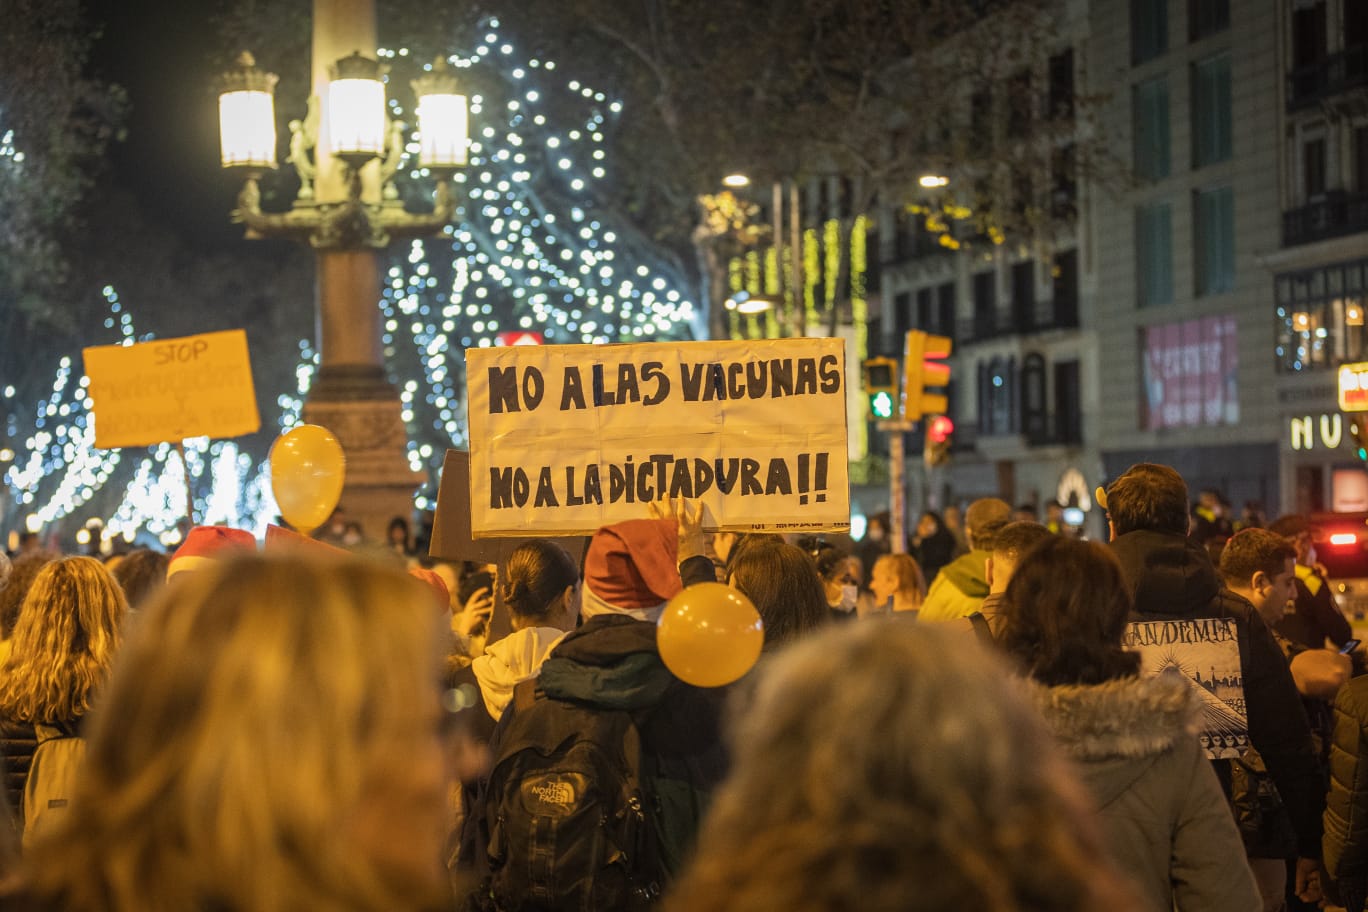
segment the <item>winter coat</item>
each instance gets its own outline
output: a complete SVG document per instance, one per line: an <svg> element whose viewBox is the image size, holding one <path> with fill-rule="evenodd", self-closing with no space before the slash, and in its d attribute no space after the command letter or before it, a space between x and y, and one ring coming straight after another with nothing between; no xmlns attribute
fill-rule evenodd
<svg viewBox="0 0 1368 912"><path fill-rule="evenodd" d="M0 749L3 753L5 795L15 819L21 822L24 792L29 770L37 745L37 739L33 724L0 717Z"/></svg>
<svg viewBox="0 0 1368 912"><path fill-rule="evenodd" d="M1353 635L1349 621L1340 610L1326 581L1313 569L1296 564L1296 594L1293 611L1284 616L1276 625L1278 632L1292 641L1313 648L1322 648L1327 638L1338 646L1343 646Z"/></svg>
<svg viewBox="0 0 1368 912"><path fill-rule="evenodd" d="M485 706L491 717L498 720L512 699L515 685L536 676L544 660L567 633L557 628L531 627L516 631L486 647L484 654L474 660L471 667L480 687Z"/></svg>
<svg viewBox="0 0 1368 912"><path fill-rule="evenodd" d="M989 593L985 565L990 553L982 550L974 550L957 558L943 567L932 584L920 610L920 618L925 621L942 621L966 617L978 610L982 601Z"/></svg>
<svg viewBox="0 0 1368 912"><path fill-rule="evenodd" d="M1300 857L1319 858L1324 795L1311 730L1287 662L1271 631L1250 603L1222 587L1204 547L1183 536L1138 529L1120 536L1111 543L1133 597L1136 621L1229 618L1236 624L1250 744L1259 752L1291 817ZM1230 761L1212 761L1229 797L1230 793Z"/></svg>
<svg viewBox="0 0 1368 912"><path fill-rule="evenodd" d="M564 637L541 665L537 689L548 698L571 701L583 706L630 711L640 734L642 783L654 797L662 863L668 872L677 872L690 848L712 792L726 772L726 755L720 738L720 715L727 688L700 689L681 682L666 668L657 652L655 624L614 613L594 617ZM484 823L487 794L481 788L462 836L461 857L470 860L482 877L483 848L490 841ZM518 709L512 705L504 713L490 743L491 754L497 759L502 738Z"/></svg>
<svg viewBox="0 0 1368 912"><path fill-rule="evenodd" d="M1240 837L1216 777L1197 742L1195 720L1198 702L1190 684L1179 675L1163 675L1153 678L1123 678L1096 685L1034 686L1036 703L1061 746L1073 757L1095 802L1115 861L1135 882L1150 909L1160 912L1199 910L1206 912L1246 912L1260 907L1259 892L1245 857Z"/></svg>
<svg viewBox="0 0 1368 912"><path fill-rule="evenodd" d="M1330 754L1330 788L1324 816L1324 860L1327 871L1333 879L1355 878L1360 881L1368 878L1368 675L1353 679L1341 689L1334 702L1334 726Z"/></svg>

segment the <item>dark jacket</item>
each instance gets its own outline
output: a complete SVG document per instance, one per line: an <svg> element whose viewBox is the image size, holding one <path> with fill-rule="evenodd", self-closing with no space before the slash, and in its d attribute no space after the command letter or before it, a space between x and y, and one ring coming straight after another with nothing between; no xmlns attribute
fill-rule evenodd
<svg viewBox="0 0 1368 912"><path fill-rule="evenodd" d="M1222 588L1205 549L1185 536L1138 530L1120 536L1111 543L1133 595L1136 620L1145 621L1214 618L1231 618L1236 624L1250 744L1259 752L1291 817L1300 857L1319 858L1324 797L1311 730L1287 662L1271 632L1251 603ZM1231 761L1212 761L1229 797Z"/></svg>
<svg viewBox="0 0 1368 912"><path fill-rule="evenodd" d="M1340 610L1325 579L1311 569L1298 565L1294 609L1276 624L1278 632L1293 642L1312 648L1323 648L1327 638L1337 646L1343 646L1353 635L1350 623Z"/></svg>
<svg viewBox="0 0 1368 912"><path fill-rule="evenodd" d="M656 625L621 615L604 615L592 618L563 639L541 666L538 691L547 697L605 709L630 711L641 736L642 778L657 800L658 827L662 835L662 860L668 872L677 872L693 841L712 792L726 772L726 756L720 737L720 716L726 688L700 689L681 682L664 666L656 646ZM462 857L473 862L479 874L489 836L484 825L486 793L482 788L469 816L462 842ZM510 704L496 728L490 744L491 754L497 759L502 738L517 710Z"/></svg>
<svg viewBox="0 0 1368 912"><path fill-rule="evenodd" d="M1362 882L1368 878L1368 675L1351 679L1339 692L1334 703L1334 727L1330 753L1330 787L1324 818L1324 858L1327 871L1336 881L1348 878Z"/></svg>
<svg viewBox="0 0 1368 912"><path fill-rule="evenodd" d="M5 795L14 818L22 826L22 811L24 790L33 756L37 746L37 738L32 723L19 722L8 719L0 719L0 749L3 753Z"/></svg>

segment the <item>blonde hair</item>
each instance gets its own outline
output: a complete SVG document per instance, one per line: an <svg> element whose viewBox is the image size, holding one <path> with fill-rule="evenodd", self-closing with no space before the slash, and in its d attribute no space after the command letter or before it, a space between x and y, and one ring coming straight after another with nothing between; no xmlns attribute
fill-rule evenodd
<svg viewBox="0 0 1368 912"><path fill-rule="evenodd" d="M1119 912L1135 908L1112 874L1080 787L1002 665L953 632L884 619L837 627L792 645L762 672L749 701L731 723L733 766L700 833L696 858L678 884L667 908L676 912L705 908L715 912L937 912L944 909L972 909L978 912Z"/></svg>
<svg viewBox="0 0 1368 912"><path fill-rule="evenodd" d="M877 569L881 564L892 567L897 583L897 592L917 604L923 602L927 589L920 566L912 555L903 554L886 554L879 557L871 569Z"/></svg>
<svg viewBox="0 0 1368 912"><path fill-rule="evenodd" d="M65 722L83 717L90 710L93 697L104 681L121 642L121 626L128 607L120 586L100 562L88 557L69 557L51 561L38 572L21 606L12 637L12 650L0 675L0 715L15 721L44 723Z"/></svg>
<svg viewBox="0 0 1368 912"><path fill-rule="evenodd" d="M351 560L319 563L297 557L245 557L173 579L140 613L100 706L89 722L87 764L66 819L30 853L29 886L64 909L151 912L204 908L277 912L312 909L383 910L418 907L435 885L401 882L348 841L385 778L401 779L422 738L431 735L438 708L439 623L426 589L400 572ZM434 882L441 882L440 858L433 858Z"/></svg>

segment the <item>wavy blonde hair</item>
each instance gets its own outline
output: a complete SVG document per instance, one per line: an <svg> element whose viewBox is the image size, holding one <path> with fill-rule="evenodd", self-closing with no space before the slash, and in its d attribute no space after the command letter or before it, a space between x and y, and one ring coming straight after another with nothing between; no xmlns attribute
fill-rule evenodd
<svg viewBox="0 0 1368 912"><path fill-rule="evenodd" d="M1137 907L1112 874L1081 788L1003 666L956 632L891 619L842 625L794 644L763 670L750 700L730 722L734 764L700 832L696 857L669 900L669 912L707 909L713 912L931 912L956 908L982 912L1129 912Z"/></svg>
<svg viewBox="0 0 1368 912"><path fill-rule="evenodd" d="M121 641L121 626L128 609L125 598L116 581L100 562L88 557L68 557L48 562L37 574L22 603L12 637L12 650L0 675L0 715L17 721L47 723L72 721L87 715L94 694L103 684Z"/></svg>
<svg viewBox="0 0 1368 912"><path fill-rule="evenodd" d="M262 912L318 909L371 911L419 908L444 884L440 853L434 853L430 884L404 879L356 847L378 788L405 775L405 763L429 744L439 717L440 620L423 586L401 572L352 560L318 563L296 555L288 558L246 557L175 578L141 610L100 706L89 722L87 764L66 819L29 853L29 888L56 907L84 912L154 912L210 908Z"/></svg>

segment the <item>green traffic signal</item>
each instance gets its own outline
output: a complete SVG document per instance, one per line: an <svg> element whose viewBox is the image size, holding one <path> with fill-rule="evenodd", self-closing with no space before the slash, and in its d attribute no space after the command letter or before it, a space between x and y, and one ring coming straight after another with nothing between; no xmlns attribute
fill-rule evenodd
<svg viewBox="0 0 1368 912"><path fill-rule="evenodd" d="M876 419L892 419L895 405L894 398L889 391L881 390L872 394L869 399L871 412Z"/></svg>

